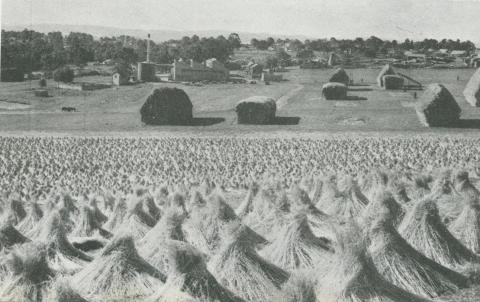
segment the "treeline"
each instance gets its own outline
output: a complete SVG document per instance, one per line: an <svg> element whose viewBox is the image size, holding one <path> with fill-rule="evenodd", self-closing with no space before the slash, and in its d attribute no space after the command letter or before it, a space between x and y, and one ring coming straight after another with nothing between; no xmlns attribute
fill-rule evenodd
<svg viewBox="0 0 480 302"><path fill-rule="evenodd" d="M397 51L414 50L420 52L425 52L431 49L436 50L443 49L473 51L475 50L475 44L470 41L465 41L446 39L440 40L430 39L426 39L422 41L415 41L407 39L402 42L394 40L383 40L374 36L367 39L359 38L353 39L322 39L301 41L297 39L279 39L275 40L271 37L264 40L253 39L249 42L252 46L260 50L265 50L271 47L287 47L292 50L297 51L305 50L330 52L334 51L349 52L359 52L369 57L374 57L380 54L385 54Z"/></svg>
<svg viewBox="0 0 480 302"><path fill-rule="evenodd" d="M146 60L147 40L127 36L94 38L91 34L73 32L65 36L60 32L51 32L47 34L36 32L31 30L17 31L2 31L1 60L1 68L12 67L28 72L39 70L54 70L67 64L82 65L94 61L101 62L108 60L129 64ZM172 40L160 43L151 42L151 60L158 63L170 63L175 59L193 59L199 62L211 58L215 58L225 63L236 48L240 47L241 40L238 34L233 33L227 38L220 36L216 38L185 37L180 40Z"/></svg>

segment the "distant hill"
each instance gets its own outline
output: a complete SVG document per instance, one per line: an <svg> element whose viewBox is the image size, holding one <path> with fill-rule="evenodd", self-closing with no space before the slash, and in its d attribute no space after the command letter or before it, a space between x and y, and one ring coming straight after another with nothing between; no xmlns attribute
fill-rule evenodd
<svg viewBox="0 0 480 302"><path fill-rule="evenodd" d="M59 31L65 34L72 32L78 32L89 33L95 37L114 36L127 35L140 38L146 38L149 32L153 41L158 42L166 41L172 39L179 39L185 36L191 36L196 34L200 37L206 37L223 35L227 38L231 31L218 30L198 31L153 30L130 29L110 27L86 25L45 24L38 24L33 26L27 25L2 25L2 29L19 31L28 28L39 32L46 33L54 31ZM309 37L298 35L299 36L285 35L271 35L267 33L255 33L237 32L242 40L243 43L248 43L252 38L263 39L270 37L276 38L286 38L304 40L310 38Z"/></svg>

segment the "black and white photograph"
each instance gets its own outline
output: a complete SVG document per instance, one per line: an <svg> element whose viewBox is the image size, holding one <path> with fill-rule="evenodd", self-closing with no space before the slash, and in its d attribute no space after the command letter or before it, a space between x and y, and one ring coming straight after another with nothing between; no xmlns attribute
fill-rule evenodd
<svg viewBox="0 0 480 302"><path fill-rule="evenodd" d="M0 302L480 302L480 0L0 0Z"/></svg>

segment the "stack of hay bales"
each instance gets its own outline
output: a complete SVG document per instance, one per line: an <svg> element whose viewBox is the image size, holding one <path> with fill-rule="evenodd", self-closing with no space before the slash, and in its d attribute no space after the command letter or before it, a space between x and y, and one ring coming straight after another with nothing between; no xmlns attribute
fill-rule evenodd
<svg viewBox="0 0 480 302"><path fill-rule="evenodd" d="M237 116L238 120L238 124L269 124L273 123L275 119L276 109L276 103L274 99L268 97L262 96L255 96L243 100L237 103L236 108Z"/></svg>
<svg viewBox="0 0 480 302"><path fill-rule="evenodd" d="M347 87L345 84L333 82L334 83L328 83L322 86L322 95L328 100L339 100L346 99L347 97Z"/></svg>
<svg viewBox="0 0 480 302"><path fill-rule="evenodd" d="M382 78L383 86L385 90L395 90L402 89L404 85L404 78L400 76L396 75L384 75Z"/></svg>
<svg viewBox="0 0 480 302"><path fill-rule="evenodd" d="M341 83L345 85L348 85L350 81L349 77L346 72L343 68L337 68L334 73L330 79L329 82Z"/></svg>
<svg viewBox="0 0 480 302"><path fill-rule="evenodd" d="M467 84L465 89L463 93L468 103L476 107L480 107L480 69L478 69L473 75Z"/></svg>
<svg viewBox="0 0 480 302"><path fill-rule="evenodd" d="M436 83L429 85L416 106L416 111L420 121L425 127L434 127L451 126L457 124L460 118L461 109L452 95L443 85Z"/></svg>
<svg viewBox="0 0 480 302"><path fill-rule="evenodd" d="M188 124L191 122L193 115L192 111L193 106L187 94L182 89L164 87L166 88L155 89L147 98L140 111L141 115L141 119L143 123L153 125L177 125Z"/></svg>
<svg viewBox="0 0 480 302"><path fill-rule="evenodd" d="M384 66L380 72L377 78L377 82L379 86L380 87L384 87L384 81L383 77L387 75L395 75L396 73L393 68L390 64L388 64Z"/></svg>

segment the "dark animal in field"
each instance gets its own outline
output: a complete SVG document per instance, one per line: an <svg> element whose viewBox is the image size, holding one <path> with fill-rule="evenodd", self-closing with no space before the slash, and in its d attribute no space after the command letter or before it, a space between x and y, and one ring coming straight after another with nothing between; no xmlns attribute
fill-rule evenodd
<svg viewBox="0 0 480 302"><path fill-rule="evenodd" d="M77 112L77 109L74 107L63 107L61 108L62 112Z"/></svg>

